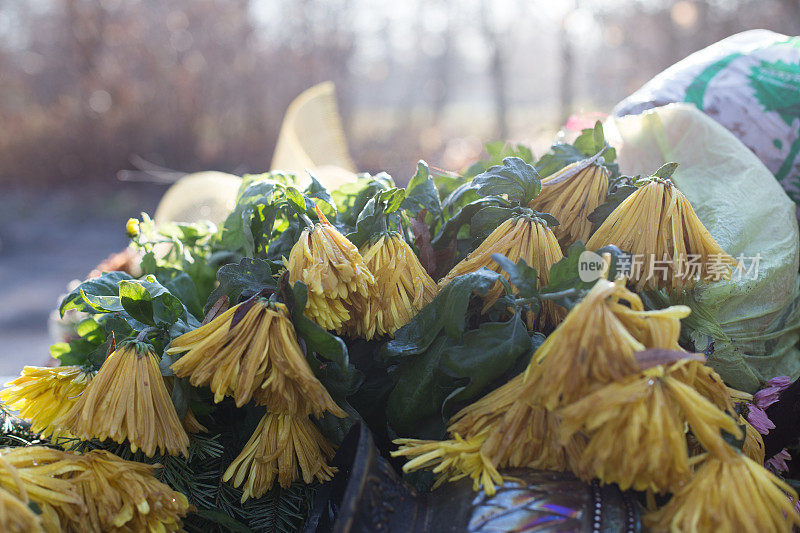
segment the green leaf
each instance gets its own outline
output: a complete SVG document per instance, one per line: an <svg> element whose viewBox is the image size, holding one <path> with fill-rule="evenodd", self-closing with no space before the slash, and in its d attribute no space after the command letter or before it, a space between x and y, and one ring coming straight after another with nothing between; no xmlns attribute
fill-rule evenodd
<svg viewBox="0 0 800 533"><path fill-rule="evenodd" d="M180 320L185 323L185 328L198 327L200 322L189 312L185 305L153 276L148 276L142 280L125 280L120 282L119 291L122 305L126 313L135 320L144 324L151 325L170 326L175 324Z"/></svg>
<svg viewBox="0 0 800 533"><path fill-rule="evenodd" d="M608 217L625 199L636 191L637 187L624 181L620 181L609 188L605 202L601 204L586 217L592 222L593 231L596 231Z"/></svg>
<svg viewBox="0 0 800 533"><path fill-rule="evenodd" d="M491 167L483 173L473 178L473 184L477 186L478 194L485 197L490 196L507 197L510 202L525 206L538 195L541 188L539 175L535 168L519 157L508 157L503 160L503 165Z"/></svg>
<svg viewBox="0 0 800 533"><path fill-rule="evenodd" d="M118 285L120 281L133 278L125 272L105 272L99 277L85 281L75 288L63 299L59 309L62 317L70 309L91 313L96 312L116 311L121 310L118 294Z"/></svg>
<svg viewBox="0 0 800 533"><path fill-rule="evenodd" d="M410 212L415 216L423 209L434 216L438 216L441 212L441 204L438 190L433 179L430 175L429 169L427 165L424 161L419 161L417 165L417 170L415 175L411 179L406 189L406 196L402 203L402 207Z"/></svg>
<svg viewBox="0 0 800 533"><path fill-rule="evenodd" d="M308 288L303 282L296 282L291 289L291 306L292 321L299 337L304 341L309 356L309 362L316 375L329 391L337 397L344 397L354 392L360 384L363 377L350 363L347 347L343 340L337 336L327 331L305 316L304 312L308 297ZM316 354L319 358L312 356Z"/></svg>
<svg viewBox="0 0 800 533"><path fill-rule="evenodd" d="M119 285L119 293L122 305L126 312L135 319L143 323L150 325L155 325L153 314L153 299L148 290L141 284L134 281L122 281Z"/></svg>
<svg viewBox="0 0 800 533"><path fill-rule="evenodd" d="M286 187L285 194L287 199L290 207L298 214L305 214L308 209L305 198L300 191L293 187Z"/></svg>
<svg viewBox="0 0 800 533"><path fill-rule="evenodd" d="M487 269L481 269L475 272L459 276L440 289L435 298L426 306L407 324L396 331L394 338L383 346L380 353L381 360L393 362L425 352L442 331L452 340L459 341L465 329L467 312L470 299L473 294L484 296L501 276Z"/></svg>
<svg viewBox="0 0 800 533"><path fill-rule="evenodd" d="M321 200L329 205L335 210L336 205L329 191L317 179L310 171L309 175L311 182L303 192L304 195L309 198Z"/></svg>
<svg viewBox="0 0 800 533"><path fill-rule="evenodd" d="M398 435L429 439L442 439L445 433L445 424L441 412L441 405L452 390L451 380L440 371L441 361L447 348L452 346L456 343L448 336L438 336L421 355L403 362L397 372L398 380L388 399L387 408L387 418L391 427Z"/></svg>
<svg viewBox="0 0 800 533"><path fill-rule="evenodd" d="M663 165L652 175L662 179L669 179L673 174L679 165L679 164L675 162L671 162Z"/></svg>
<svg viewBox="0 0 800 533"><path fill-rule="evenodd" d="M495 253L491 257L503 270L509 274L509 282L517 288L517 298L538 299L539 295L538 282L538 273L536 269L527 265L524 259L521 259L515 264L504 255ZM538 309L533 309L534 313Z"/></svg>
<svg viewBox="0 0 800 533"><path fill-rule="evenodd" d="M484 239L496 229L502 223L514 215L514 210L510 208L491 206L480 209L470 220L470 236L474 239Z"/></svg>
<svg viewBox="0 0 800 533"><path fill-rule="evenodd" d="M358 218L368 201L374 197L378 192L395 187L394 181L387 173L381 173L373 177L367 174L359 175L355 182L347 182L330 194L338 207L339 212L338 221L348 229L354 229Z"/></svg>
<svg viewBox="0 0 800 533"><path fill-rule="evenodd" d="M530 148L520 144L514 145L500 140L491 142L485 144L485 149L489 157L479 161L470 166L465 173L468 178L473 177L485 171L492 166L500 164L505 157L517 157L523 160L527 163L533 163L534 157Z"/></svg>
<svg viewBox="0 0 800 533"><path fill-rule="evenodd" d="M250 258L242 258L238 264L228 264L221 267L217 273L219 284L214 290L207 301L205 311L206 313L222 296L228 296L232 305L249 298L264 289L277 290L277 281L274 277L284 268L281 262Z"/></svg>
<svg viewBox="0 0 800 533"><path fill-rule="evenodd" d="M494 197L488 197L486 198L480 198L467 204L462 207L440 227L436 235L432 240L432 244L435 249L447 248L457 236L461 228L470 223L474 215L481 210L490 206L507 206L506 202L500 198Z"/></svg>
<svg viewBox="0 0 800 533"><path fill-rule="evenodd" d="M454 390L443 403L443 411L447 417L457 410L453 405L462 405L488 392L491 385L513 367L520 357L525 356L529 360L533 347L532 339L519 313L515 313L508 322L489 322L480 325L478 329L466 332L460 345L447 348L444 352L442 361L444 370L452 377L466 379L467 383Z"/></svg>
<svg viewBox="0 0 800 533"><path fill-rule="evenodd" d="M373 240L379 235L391 229L399 228L399 215L398 211L405 198L405 193L403 189L392 188L378 192L366 205L359 215L355 231L347 234L347 237L357 248Z"/></svg>

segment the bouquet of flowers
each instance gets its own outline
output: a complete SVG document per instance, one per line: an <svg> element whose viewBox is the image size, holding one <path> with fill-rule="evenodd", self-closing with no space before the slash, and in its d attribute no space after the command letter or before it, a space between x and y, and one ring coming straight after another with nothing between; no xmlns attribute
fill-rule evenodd
<svg viewBox="0 0 800 533"><path fill-rule="evenodd" d="M566 471L639 492L652 529L782 530L800 523L794 489L764 467L764 445L752 412L758 414L758 398L728 387L681 330L693 309L691 288L731 276L739 264L715 242L671 177L677 165L668 164L648 176L622 176L599 123L571 144L557 144L538 161L522 146L489 145L489 157L459 175L433 174L423 161L405 188L398 188L388 174L364 175L330 192L315 177L302 191L295 175L279 172L244 176L234 209L219 228L210 223L156 225L145 215L126 226L142 275L108 271L79 285L61 302L60 313L81 312L76 339L52 347L58 368L28 367L0 393L3 404L30 425L6 415L0 459L0 520L7 531L299 530L316 487L335 475L329 461L354 421L368 425L384 455L407 459L403 469L420 489L466 477L489 495L511 466ZM630 269L633 255L657 258L640 269ZM591 277L584 270L588 256L598 268ZM698 259L699 268L685 269L687 256Z"/></svg>

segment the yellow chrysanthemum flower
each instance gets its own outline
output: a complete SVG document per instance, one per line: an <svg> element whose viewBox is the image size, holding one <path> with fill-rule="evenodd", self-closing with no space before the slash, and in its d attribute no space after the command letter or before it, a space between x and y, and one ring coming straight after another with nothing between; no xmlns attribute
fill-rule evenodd
<svg viewBox="0 0 800 533"><path fill-rule="evenodd" d="M691 472L691 461L688 453L685 429L687 424L703 445L715 449L727 445L722 438L721 429L741 438L741 432L734 418L721 410L696 390L681 381L685 366L703 366L699 361L684 360L671 366L659 365L596 390L583 398L558 410L559 432L566 443L578 433L588 439L577 471L586 479L598 478L604 483L617 483L622 490L632 489L662 493L678 490L688 479Z"/></svg>
<svg viewBox="0 0 800 533"><path fill-rule="evenodd" d="M559 438L559 419L550 411L576 400L605 385L639 373L640 367L634 354L647 348L666 348L679 351L677 322L689 313L689 308L679 306L656 312L643 312L640 298L625 288L623 282L614 283L601 279L539 348L525 372L462 410L451 418L448 432L469 439L486 432L481 451L496 468L528 466L534 468L557 470L568 469L580 475L582 467L580 460L586 443L586 436L576 433L562 442Z"/></svg>
<svg viewBox="0 0 800 533"><path fill-rule="evenodd" d="M394 442L401 447L396 451L391 452L392 457L414 457L403 466L403 471L407 473L422 469L433 467L432 472L438 475L433 490L448 481L456 481L468 476L473 480L473 490L477 491L481 486L489 496L496 494L496 486L502 484L503 479L490 460L482 453L481 448L487 433L482 433L466 440L456 433L450 441L429 441L413 439L398 439Z"/></svg>
<svg viewBox="0 0 800 533"><path fill-rule="evenodd" d="M56 431L54 421L68 411L84 391L92 377L92 373L87 372L79 366L45 367L25 366L22 371L20 377L6 384L6 389L0 391L0 400L10 409L19 411L20 417L31 421L31 430L49 437Z"/></svg>
<svg viewBox="0 0 800 533"><path fill-rule="evenodd" d="M157 466L122 459L104 450L95 450L82 455L73 455L73 462L80 468L80 472L71 474L69 481L86 506L86 512L76 519L63 513L61 507L55 507L63 530L100 532L115 531L132 531L169 532L182 531L181 518L189 512L189 504L186 496L156 479L154 473Z"/></svg>
<svg viewBox="0 0 800 533"><path fill-rule="evenodd" d="M745 439L742 448L742 453L757 463L763 465L765 461L765 446L761 435L745 418L740 415L738 421L739 425L743 425L745 428Z"/></svg>
<svg viewBox="0 0 800 533"><path fill-rule="evenodd" d="M161 454L187 454L189 442L188 436L181 425L159 369L159 359L150 346L142 343L128 342L120 346L108 356L101 368L69 411L54 423L83 440L94 438L104 440L109 437L116 442L123 443L127 439L133 452L140 449L149 457L153 456L157 448Z"/></svg>
<svg viewBox="0 0 800 533"><path fill-rule="evenodd" d="M689 482L677 490L666 505L645 515L645 523L652 532L709 531L724 533L737 533L747 531L757 531L762 533L791 531L793 527L800 527L800 517L792 505L797 499L797 494L789 485L743 454L735 452L729 446L730 452L722 457L710 457L703 462Z"/></svg>
<svg viewBox="0 0 800 533"><path fill-rule="evenodd" d="M579 240L585 243L590 237L592 224L587 217L605 200L608 188L609 174L604 166L584 161L578 161L541 180L541 191L528 206L537 211L552 214L561 224L553 229L563 249Z"/></svg>
<svg viewBox="0 0 800 533"><path fill-rule="evenodd" d="M710 281L728 278L732 267L737 267L737 262L722 249L699 220L688 200L671 181L653 177L647 184L641 187L623 201L609 216L587 242L587 249L595 250L607 245L615 245L641 259L642 264L632 265L631 280L635 282L638 290L645 288L661 288L681 290L692 286L697 280Z"/></svg>
<svg viewBox="0 0 800 533"><path fill-rule="evenodd" d="M81 471L80 467L76 464L71 453L41 446L10 448L0 450L0 487L26 502L31 501L36 503L42 510L41 520L43 528L48 532L61 530L58 513L73 520L78 520L86 513L86 507L80 496L75 490L74 484L67 478Z"/></svg>
<svg viewBox="0 0 800 533"><path fill-rule="evenodd" d="M325 388L314 375L305 358L290 320L288 310L284 304L257 297L232 308L206 324L173 340L167 353L188 352L170 366L178 377L188 377L193 386L209 386L215 395L215 402L219 402L226 396L232 396L239 407L254 399L257 403L268 406L276 412L304 415L313 414L318 416L327 410L340 417L347 416L334 402Z"/></svg>
<svg viewBox="0 0 800 533"><path fill-rule="evenodd" d="M9 533L44 533L44 530L41 518L33 513L27 502L4 489L0 488L0 530Z"/></svg>
<svg viewBox="0 0 800 533"><path fill-rule="evenodd" d="M307 416L295 416L288 414L275 414L267 412L261 420L253 434L238 457L234 460L223 475L223 481L230 481L233 486L238 487L244 485L243 490L242 502L249 498L258 498L272 488L276 479L281 487L288 488L292 482L302 479L307 485L315 480L328 482L336 470L326 464L334 455L334 447L319 431Z"/></svg>
<svg viewBox="0 0 800 533"><path fill-rule="evenodd" d="M291 284L301 281L308 286L308 300L304 313L323 328L341 333L345 324L351 317L352 309L366 309L371 287L375 280L356 247L328 222L324 215L317 209L320 223L311 228L304 229L299 239L292 249L288 258L285 262Z"/></svg>
<svg viewBox="0 0 800 533"><path fill-rule="evenodd" d="M626 289L623 281L611 282L600 278L580 303L575 306L562 323L537 350L524 375L525 396L540 402L545 407L551 410L579 399L602 385L615 382L640 370L634 353L650 348L662 348L682 351L679 345L680 319L689 315L690 309L685 306L673 306L663 310L645 311L639 297Z"/></svg>
<svg viewBox="0 0 800 533"><path fill-rule="evenodd" d="M377 242L363 248L363 259L369 271L373 273L375 280L365 309L355 309L345 328L353 335L369 340L376 335L391 335L398 329L409 322L417 313L435 297L439 288L425 270L411 248L399 234L393 232L387 235L381 235Z"/></svg>
<svg viewBox="0 0 800 533"><path fill-rule="evenodd" d="M548 284L550 267L563 257L557 238L549 228L538 218L518 217L506 220L499 226L472 252L464 259L452 268L450 272L438 283L441 288L458 276L485 268L508 276L490 256L496 253L502 254L515 263L521 259L537 270L539 287ZM549 301L543 301L538 319L540 328L547 329L556 326L566 314L565 309ZM489 291L484 299L484 312L492 306L504 291L502 284L498 282ZM527 322L530 329L534 328L534 316L527 316Z"/></svg>
<svg viewBox="0 0 800 533"><path fill-rule="evenodd" d="M483 454L498 468L530 467L538 469L560 471L576 468L584 443L580 435L562 445L558 437L558 420L544 408L523 400L523 377L521 373L502 386L455 414L450 420L448 431L452 436L458 434L470 438L485 434L481 449Z"/></svg>

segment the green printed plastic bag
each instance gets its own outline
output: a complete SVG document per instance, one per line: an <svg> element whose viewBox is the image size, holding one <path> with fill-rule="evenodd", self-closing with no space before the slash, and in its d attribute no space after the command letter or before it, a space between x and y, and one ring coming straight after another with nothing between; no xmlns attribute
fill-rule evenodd
<svg viewBox="0 0 800 533"><path fill-rule="evenodd" d="M750 30L729 37L691 55L659 74L615 107L614 116L621 116L640 113L644 110L679 102L685 102L693 104L724 126L753 151L775 176L792 199L800 206L800 37L791 37L765 30Z"/></svg>
<svg viewBox="0 0 800 533"><path fill-rule="evenodd" d="M705 350L713 340L714 346L708 361L729 385L750 392L757 390L760 381L779 375L800 376L800 353L796 346L800 337L800 279L798 269L800 244L794 204L771 173L750 150L725 128L692 106L685 104L672 104L635 115L610 119L606 127L610 141L618 145L620 167L628 174L650 174L664 163L674 161L680 164L672 179L688 198L700 219L724 250L734 257L743 259L744 266L752 270L730 280L696 286L692 295L697 305L708 313L690 333L697 349Z"/></svg>

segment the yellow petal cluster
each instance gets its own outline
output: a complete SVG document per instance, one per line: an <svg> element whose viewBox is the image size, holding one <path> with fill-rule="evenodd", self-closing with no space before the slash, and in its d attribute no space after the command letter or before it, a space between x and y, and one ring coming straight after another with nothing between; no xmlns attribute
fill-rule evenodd
<svg viewBox="0 0 800 533"><path fill-rule="evenodd" d="M739 418L739 425L743 425L745 428L745 438L742 449L742 453L758 464L764 464L765 460L765 446L761 435L745 418L740 415Z"/></svg>
<svg viewBox="0 0 800 533"><path fill-rule="evenodd" d="M391 335L398 329L409 322L418 312L434 298L438 290L437 285L425 270L411 248L399 234L393 233L381 235L377 241L362 250L364 262L369 270L374 275L375 283L372 287L370 297L366 302L366 309L356 309L346 327L351 335L369 340L375 336Z"/></svg>
<svg viewBox="0 0 800 533"><path fill-rule="evenodd" d="M345 323L350 319L353 308L365 309L374 279L357 248L329 223L322 213L318 211L320 223L311 228L304 229L299 239L290 252L289 258L285 261L291 284L301 281L308 286L308 298L305 314L323 328L339 333L343 331Z"/></svg>
<svg viewBox="0 0 800 533"><path fill-rule="evenodd" d="M662 348L679 350L680 319L689 315L690 309L685 306L675 306L656 311L644 311L640 297L626 289L623 281L611 282L600 278L580 303L575 306L562 323L537 350L525 373L524 385L525 397L534 398L550 410L579 399L600 386L617 381L640 370L634 354L648 348Z"/></svg>
<svg viewBox="0 0 800 533"><path fill-rule="evenodd" d="M40 517L33 513L27 502L19 497L4 489L0 489L0 530L9 533L44 533L42 521Z"/></svg>
<svg viewBox="0 0 800 533"><path fill-rule="evenodd" d="M42 509L41 522L46 531L60 531L59 514L73 521L79 521L86 514L86 506L79 494L74 489L74 484L68 479L81 470L74 460L74 454L41 446L9 448L0 450L0 487L26 502L34 502Z"/></svg>
<svg viewBox="0 0 800 533"><path fill-rule="evenodd" d="M486 268L509 277L490 256L496 253L502 254L515 263L521 259L537 270L539 287L548 284L550 267L563 257L557 238L549 228L539 218L517 217L506 220L499 226L472 252L464 259L453 267L449 273L439 281L439 287L443 287L458 276ZM565 310L549 301L544 301L538 319L539 329L549 329L556 326L565 316ZM484 300L484 312L492 306L503 292L503 285L498 282L489 290ZM527 321L530 329L534 328L534 318L530 315Z"/></svg>
<svg viewBox="0 0 800 533"><path fill-rule="evenodd" d="M185 496L157 480L153 474L156 466L124 460L106 451L96 450L82 455L39 446L31 446L0 450L0 508L8 508L8 514L0 514L0 524L11 521L11 525L2 531L14 531L14 523L30 522L30 518L21 513L18 505L10 499L16 497L21 503L34 502L41 510L41 516L35 517L37 525L19 531L76 532L171 532L182 530L181 517L188 513L189 505Z"/></svg>
<svg viewBox="0 0 800 533"><path fill-rule="evenodd" d="M445 482L458 480L468 476L473 480L473 490L477 490L482 486L488 495L493 495L496 491L496 486L502 484L503 479L492 463L481 450L482 445L486 437L486 433L482 433L466 440L455 433L452 440L444 441L429 441L413 439L398 439L394 442L401 447L397 450L390 453L394 457L414 457L402 467L406 473L421 469L430 468L437 477L433 487L435 489Z"/></svg>
<svg viewBox="0 0 800 533"><path fill-rule="evenodd" d="M577 472L587 479L599 478L603 483L617 483L622 490L633 489L664 493L679 489L688 479L691 472L691 462L687 446L685 431L687 425L708 450L727 445L720 434L723 430L741 438L741 432L734 418L725 413L692 387L680 380L687 373L679 371L688 366L703 366L701 362L686 359L667 367L659 365L596 390L579 400L558 410L560 434L566 442L577 434L588 438Z"/></svg>
<svg viewBox="0 0 800 533"><path fill-rule="evenodd" d="M224 473L223 480L231 482L236 488L244 485L242 502L251 497L258 498L271 488L276 480L282 487L287 488L296 480L301 479L308 484L315 480L324 481L330 480L336 470L326 464L334 456L334 449L307 416L266 413L243 450Z"/></svg>
<svg viewBox="0 0 800 533"><path fill-rule="evenodd" d="M189 439L179 420L159 368L159 359L149 345L132 342L123 344L109 355L98 372L75 402L71 409L55 422L55 426L62 427L82 440L96 438L102 441L109 438L118 443L129 442L132 452L140 449L149 457L153 456L158 448L159 453L172 455L187 454Z"/></svg>
<svg viewBox="0 0 800 533"><path fill-rule="evenodd" d="M581 460L586 443L586 436L577 431L562 437L556 410L606 385L641 372L634 353L649 348L665 348L678 350L679 321L690 309L678 306L666 310L651 312L643 311L640 299L625 288L623 281L613 283L601 278L582 301L572 309L565 319L537 350L525 372L452 416L448 430L451 435L458 434L469 440L482 434L481 453L497 468L524 466L555 470L569 469L580 475L585 467ZM463 473L475 477L477 471ZM405 455L413 455L413 450L408 450Z"/></svg>
<svg viewBox="0 0 800 533"><path fill-rule="evenodd" d="M605 167L584 160L576 162L541 180L541 191L528 206L537 211L553 215L561 223L553 229L563 249L579 240L586 243L590 237L592 224L587 217L605 200L608 188L609 174Z"/></svg>
<svg viewBox="0 0 800 533"><path fill-rule="evenodd" d="M122 459L104 450L95 450L82 455L74 456L74 462L81 468L81 472L70 477L70 481L86 507L86 512L77 522L64 514L61 508L56 508L64 531L120 532L127 531L171 532L182 531L181 518L189 512L189 504L185 495L175 491L154 477L155 466Z"/></svg>
<svg viewBox="0 0 800 533"><path fill-rule="evenodd" d="M219 402L226 396L232 396L239 408L252 399L278 412L302 415L314 414L319 417L326 409L339 416L345 416L313 373L304 356L286 306L260 297L255 297L228 310L208 323L173 340L167 351L168 354L187 352L170 367L178 377L188 377L193 386L208 386L214 393L214 402Z"/></svg>
<svg viewBox="0 0 800 533"><path fill-rule="evenodd" d="M661 288L681 290L692 286L699 280L708 282L729 278L731 269L738 263L722 249L699 220L688 200L669 179L651 178L648 182L625 199L608 217L587 242L587 249L594 250L612 244L634 255L635 261L631 266L630 278L639 291L645 288Z"/></svg>
<svg viewBox="0 0 800 533"><path fill-rule="evenodd" d="M10 409L19 411L20 417L31 421L31 431L50 436L55 432L54 422L71 408L87 386L93 374L78 366L44 367L25 366L19 377L7 384L5 389L0 392L0 400Z"/></svg>
<svg viewBox="0 0 800 533"><path fill-rule="evenodd" d="M656 532L710 531L722 533L736 533L748 531L757 531L762 533L790 531L800 526L800 517L792 504L797 501L797 494L789 485L743 454L732 451L724 457L711 456L702 463L688 483L676 490L669 502L661 508L646 515L645 522L650 530Z"/></svg>

